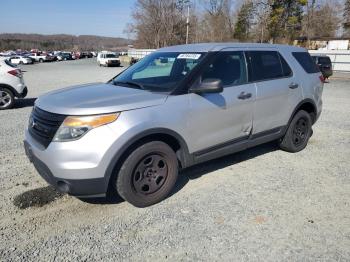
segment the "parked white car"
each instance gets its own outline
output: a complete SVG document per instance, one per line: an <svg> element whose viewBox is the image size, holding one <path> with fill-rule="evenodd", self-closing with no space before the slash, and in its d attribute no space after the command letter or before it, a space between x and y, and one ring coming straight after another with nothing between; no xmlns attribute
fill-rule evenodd
<svg viewBox="0 0 350 262"><path fill-rule="evenodd" d="M120 60L118 55L112 52L102 52L98 54L97 58L97 62L99 65L100 66L120 66Z"/></svg>
<svg viewBox="0 0 350 262"><path fill-rule="evenodd" d="M9 61L13 64L17 64L15 65L22 64L32 64L33 62L33 60L31 58L22 56L13 56L9 58Z"/></svg>
<svg viewBox="0 0 350 262"><path fill-rule="evenodd" d="M22 71L6 59L0 57L0 110L8 109L14 106L15 98L24 98L27 94L28 90L24 82Z"/></svg>

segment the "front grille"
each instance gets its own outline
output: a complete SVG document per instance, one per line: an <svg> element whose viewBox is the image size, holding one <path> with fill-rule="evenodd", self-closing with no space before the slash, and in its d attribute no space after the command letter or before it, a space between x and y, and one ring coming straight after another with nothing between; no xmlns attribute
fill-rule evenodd
<svg viewBox="0 0 350 262"><path fill-rule="evenodd" d="M66 117L65 115L56 114L44 111L37 107L34 107L31 116L29 123L29 127L28 128L29 132L34 138L37 141L46 148L51 142L58 129Z"/></svg>

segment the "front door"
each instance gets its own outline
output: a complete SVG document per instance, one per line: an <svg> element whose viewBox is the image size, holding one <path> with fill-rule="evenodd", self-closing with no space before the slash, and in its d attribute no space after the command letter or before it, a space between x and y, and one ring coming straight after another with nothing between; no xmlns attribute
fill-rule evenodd
<svg viewBox="0 0 350 262"><path fill-rule="evenodd" d="M239 51L221 51L212 62L205 65L201 71L200 76L195 84L206 79L221 79L225 90L221 93L217 93L199 94L193 93L189 95L190 103L189 121L188 125L191 132L191 153L227 145L248 137L252 129L253 113L253 106L256 95L256 91L255 84L248 84L245 56L243 52Z"/></svg>

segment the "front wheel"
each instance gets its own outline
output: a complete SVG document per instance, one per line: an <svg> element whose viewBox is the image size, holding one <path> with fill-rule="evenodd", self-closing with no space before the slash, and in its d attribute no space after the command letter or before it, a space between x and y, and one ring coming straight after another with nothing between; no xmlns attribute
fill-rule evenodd
<svg viewBox="0 0 350 262"><path fill-rule="evenodd" d="M291 153L302 151L307 145L308 141L312 134L312 120L310 114L303 110L301 110L296 113L291 122L284 137L279 141L279 145L281 149Z"/></svg>
<svg viewBox="0 0 350 262"><path fill-rule="evenodd" d="M137 207L146 207L157 203L166 198L173 188L176 182L178 174L178 162L175 152L166 143L159 141L152 141L144 144L134 150L125 160L120 169L116 179L115 186L118 193L123 199Z"/></svg>

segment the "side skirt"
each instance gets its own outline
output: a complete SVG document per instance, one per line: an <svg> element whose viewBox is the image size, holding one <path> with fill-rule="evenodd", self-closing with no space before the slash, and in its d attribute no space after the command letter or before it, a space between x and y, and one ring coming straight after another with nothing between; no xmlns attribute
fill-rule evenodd
<svg viewBox="0 0 350 262"><path fill-rule="evenodd" d="M196 164L221 157L227 155L239 152L252 147L269 142L276 140L282 137L285 133L287 126L284 126L265 131L252 135L243 137L229 141L219 145L195 152L191 154L193 159L193 164Z"/></svg>

